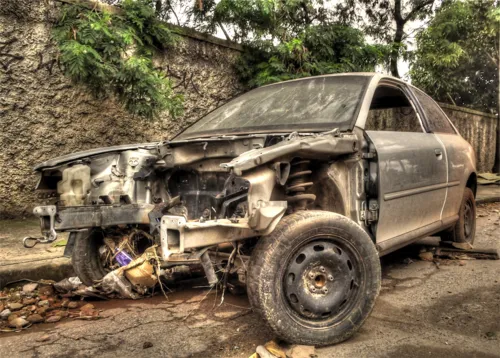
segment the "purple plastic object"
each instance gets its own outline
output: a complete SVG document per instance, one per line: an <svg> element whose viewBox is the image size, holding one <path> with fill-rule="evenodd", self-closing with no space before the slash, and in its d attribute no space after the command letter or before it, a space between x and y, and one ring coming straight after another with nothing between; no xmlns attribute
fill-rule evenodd
<svg viewBox="0 0 500 358"><path fill-rule="evenodd" d="M116 261L118 262L120 266L125 266L129 264L132 260L132 259L129 254L122 250L123 251L119 251L118 248L114 248L117 253L115 257Z"/></svg>

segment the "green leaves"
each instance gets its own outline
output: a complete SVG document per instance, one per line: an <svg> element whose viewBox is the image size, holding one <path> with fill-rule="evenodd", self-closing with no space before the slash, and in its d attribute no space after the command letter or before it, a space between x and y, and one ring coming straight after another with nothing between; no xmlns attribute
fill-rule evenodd
<svg viewBox="0 0 500 358"><path fill-rule="evenodd" d="M449 0L438 11L426 30L417 37L418 50L413 54L414 59L411 68L412 81L438 100L485 111L495 112L498 101L498 50L497 46L500 21L496 15L498 11L498 1L492 0L469 0L463 1Z"/></svg>
<svg viewBox="0 0 500 358"><path fill-rule="evenodd" d="M173 92L171 81L154 68L152 59L155 51L172 46L176 40L165 24L161 23L156 19L151 0L125 0L122 4L122 14L116 15L87 9L73 5L66 6L63 13L53 31L53 35L60 49L60 61L66 74L76 83L86 86L93 95L99 98L114 97L129 113L150 119L156 118L166 110L174 118L182 113L182 97Z"/></svg>
<svg viewBox="0 0 500 358"><path fill-rule="evenodd" d="M374 71L376 65L385 62L390 49L386 46L376 45L367 45L361 32L353 28L337 24L325 24L314 26L310 26L293 38L275 45L270 41L256 41L250 44L247 50L236 67L242 81L252 87L259 86L274 82L310 76L346 72L357 72Z"/></svg>

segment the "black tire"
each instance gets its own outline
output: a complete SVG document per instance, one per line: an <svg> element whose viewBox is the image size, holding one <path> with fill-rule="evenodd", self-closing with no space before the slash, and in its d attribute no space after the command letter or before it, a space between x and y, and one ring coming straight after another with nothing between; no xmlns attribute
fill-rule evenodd
<svg viewBox="0 0 500 358"><path fill-rule="evenodd" d="M102 279L106 273L100 259L99 248L103 243L103 236L100 229L92 229L83 231L70 233L70 235L74 236L75 244L72 255L72 261L73 269L84 285L91 286L97 281Z"/></svg>
<svg viewBox="0 0 500 358"><path fill-rule="evenodd" d="M350 338L362 325L373 309L381 284L381 270L379 257L374 244L368 234L358 225L350 219L335 213L319 211L303 211L283 218L271 234L260 239L251 255L247 290L250 302L254 310L260 313L264 320L279 337L291 343L319 346L338 343ZM318 276L324 284L319 285Z"/></svg>
<svg viewBox="0 0 500 358"><path fill-rule="evenodd" d="M461 243L468 243L472 245L474 243L476 227L476 205L474 195L470 188L466 187L463 196L459 212L459 219L452 228L441 233L441 239L444 241L451 241Z"/></svg>

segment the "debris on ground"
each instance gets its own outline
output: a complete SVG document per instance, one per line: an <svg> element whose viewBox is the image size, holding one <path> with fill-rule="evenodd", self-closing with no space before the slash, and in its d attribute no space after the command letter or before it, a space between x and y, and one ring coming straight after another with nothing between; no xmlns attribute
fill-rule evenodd
<svg viewBox="0 0 500 358"><path fill-rule="evenodd" d="M80 308L81 304L79 300L81 297L75 296L73 292L78 289L83 291L85 287L78 278L74 277L57 282L49 281L30 282L24 285L13 288L4 288L0 293L0 332L11 332L18 331L29 328L34 324L43 323L55 323L60 321L65 318L82 319L95 319L99 318L99 312L92 306L85 305ZM71 300L73 297L78 300Z"/></svg>
<svg viewBox="0 0 500 358"><path fill-rule="evenodd" d="M285 343L279 344L273 340L268 342L264 345L260 345L256 347L256 352L248 358L313 358L317 357L314 346L298 345L289 345Z"/></svg>

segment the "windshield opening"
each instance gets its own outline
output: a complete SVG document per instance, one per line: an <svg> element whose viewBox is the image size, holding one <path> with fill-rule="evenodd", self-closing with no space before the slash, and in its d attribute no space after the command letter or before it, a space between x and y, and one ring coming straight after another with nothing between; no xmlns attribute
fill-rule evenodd
<svg viewBox="0 0 500 358"><path fill-rule="evenodd" d="M332 76L316 77L300 80L284 82L258 88L248 92L232 100L211 112L192 125L179 135L179 139L189 137L217 135L245 134L258 132L285 131L323 131L338 128L342 130L350 130L354 126L354 122L370 76Z"/></svg>

